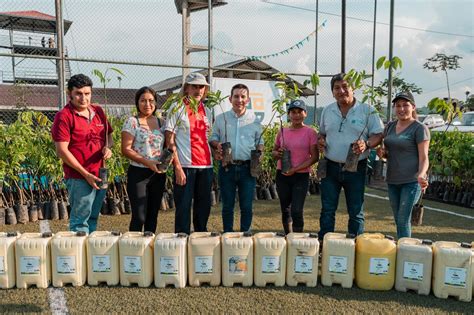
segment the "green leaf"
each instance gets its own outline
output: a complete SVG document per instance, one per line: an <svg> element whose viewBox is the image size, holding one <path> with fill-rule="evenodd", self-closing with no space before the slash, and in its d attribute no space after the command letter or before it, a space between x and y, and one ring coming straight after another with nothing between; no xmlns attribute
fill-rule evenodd
<svg viewBox="0 0 474 315"><path fill-rule="evenodd" d="M386 57L387 56L383 56L381 57L377 60L376 65L377 70L379 70L383 65L385 61Z"/></svg>
<svg viewBox="0 0 474 315"><path fill-rule="evenodd" d="M384 63L384 69L390 69L388 68L392 65L391 64L390 60L386 60Z"/></svg>

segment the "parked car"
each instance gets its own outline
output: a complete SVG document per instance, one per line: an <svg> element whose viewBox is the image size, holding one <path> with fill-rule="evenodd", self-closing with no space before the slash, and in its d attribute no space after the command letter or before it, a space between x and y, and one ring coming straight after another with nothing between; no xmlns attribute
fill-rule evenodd
<svg viewBox="0 0 474 315"><path fill-rule="evenodd" d="M439 114L429 114L423 119L422 123L426 125L429 128L433 128L437 127L444 126L446 122L444 121L443 117Z"/></svg>
<svg viewBox="0 0 474 315"><path fill-rule="evenodd" d="M436 132L441 131L445 131L446 129L449 131L457 130L461 132L474 132L474 111L469 111L471 112L466 112L462 114L462 118L453 120L453 122L448 126L443 126L431 129L431 130Z"/></svg>
<svg viewBox="0 0 474 315"><path fill-rule="evenodd" d="M423 122L424 120L427 116L428 115L423 114L419 114L417 115L417 119L419 122Z"/></svg>

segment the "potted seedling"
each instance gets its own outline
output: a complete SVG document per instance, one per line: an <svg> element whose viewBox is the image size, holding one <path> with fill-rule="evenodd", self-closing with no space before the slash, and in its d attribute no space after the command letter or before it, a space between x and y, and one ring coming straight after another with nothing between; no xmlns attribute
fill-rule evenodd
<svg viewBox="0 0 474 315"><path fill-rule="evenodd" d="M108 105L107 96L107 85L109 81L110 83L111 78L107 77L109 70L113 71L122 76L124 76L123 71L113 67L111 67L106 69L104 73L97 69L93 69L92 73L98 78L102 85L104 93L104 97L105 117L107 114L107 103ZM104 159L103 166L99 170L99 175L98 177L102 180L97 184L100 189L108 189L108 178L109 172ZM105 147L108 147L108 124L106 121L105 126Z"/></svg>
<svg viewBox="0 0 474 315"><path fill-rule="evenodd" d="M272 101L272 109L273 113L269 122L262 132L256 143L256 147L251 153L250 172L253 177L258 177L261 171L260 156L261 158L262 152L257 147L260 142L262 137L270 125L276 114L279 114L280 125L282 138L283 157L282 158L282 173L284 168L287 172L291 167L291 155L290 151L286 150L284 143L283 124L282 118L286 113L286 105L293 100L299 97L301 91L295 82L288 82L289 80L288 76L283 73L278 73L271 76L279 80L275 85L280 92L280 94L278 98Z"/></svg>
<svg viewBox="0 0 474 315"><path fill-rule="evenodd" d="M212 108L217 105L220 107L224 121L224 141L221 145L222 153L222 159L221 163L224 168L228 165L232 164L233 159L232 158L232 147L230 143L227 138L227 122L222 104L223 99L224 101L228 96L221 97L221 91L217 90L216 92L209 92L205 103L207 108Z"/></svg>

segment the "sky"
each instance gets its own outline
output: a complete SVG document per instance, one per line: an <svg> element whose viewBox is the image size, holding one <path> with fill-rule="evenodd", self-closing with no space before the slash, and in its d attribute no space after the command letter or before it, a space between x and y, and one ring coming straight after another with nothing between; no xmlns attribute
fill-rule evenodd
<svg viewBox="0 0 474 315"><path fill-rule="evenodd" d="M64 0L64 17L74 22L65 38L69 57L170 65L181 65L181 19L172 0ZM448 72L452 97L464 100L466 91L474 92L474 0L395 0L394 55L402 59L403 67L396 75L422 88L424 93L415 96L418 107L424 106L431 98L447 96L445 75L441 72L434 73L423 68L426 59L439 52L449 55L460 55L460 69ZM275 54L297 44L316 29L315 0L227 0L228 4L213 10L213 46L229 53L248 56ZM371 68L374 9L374 0L347 0L346 70L353 68L370 72ZM329 75L340 72L341 22L341 6L338 0L319 0L319 23L327 22L318 30L318 74ZM262 60L280 71L307 74L315 72L315 38L311 38L287 53ZM121 87L138 88L144 85L150 85L181 73L180 68L116 65L127 75L120 81ZM377 0L376 58L388 55L390 0ZM54 16L54 0L1 0L0 11L37 10ZM192 13L191 38L194 44L207 44L207 11ZM71 67L73 72L91 73L92 68L106 69L110 65L84 62L72 62ZM323 106L333 101L330 91L328 79L323 79L319 88L318 106ZM237 57L214 50L212 59L216 65L235 60ZM199 53L192 56L192 66L207 66L207 53ZM52 66L50 62L36 60L32 63L24 62L21 66L40 69ZM387 71L381 70L375 72L375 84L387 78ZM11 64L8 58L0 57L1 71L8 71ZM119 83L114 76L109 85L116 88ZM0 33L0 41L5 38L5 33Z"/></svg>

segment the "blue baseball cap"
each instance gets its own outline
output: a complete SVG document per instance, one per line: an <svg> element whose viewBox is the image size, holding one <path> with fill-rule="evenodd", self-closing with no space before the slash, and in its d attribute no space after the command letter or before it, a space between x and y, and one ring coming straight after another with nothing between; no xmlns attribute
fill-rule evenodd
<svg viewBox="0 0 474 315"><path fill-rule="evenodd" d="M297 108L302 110L307 111L306 108L306 104L301 100L293 100L289 105L287 109L288 113L291 109Z"/></svg>

